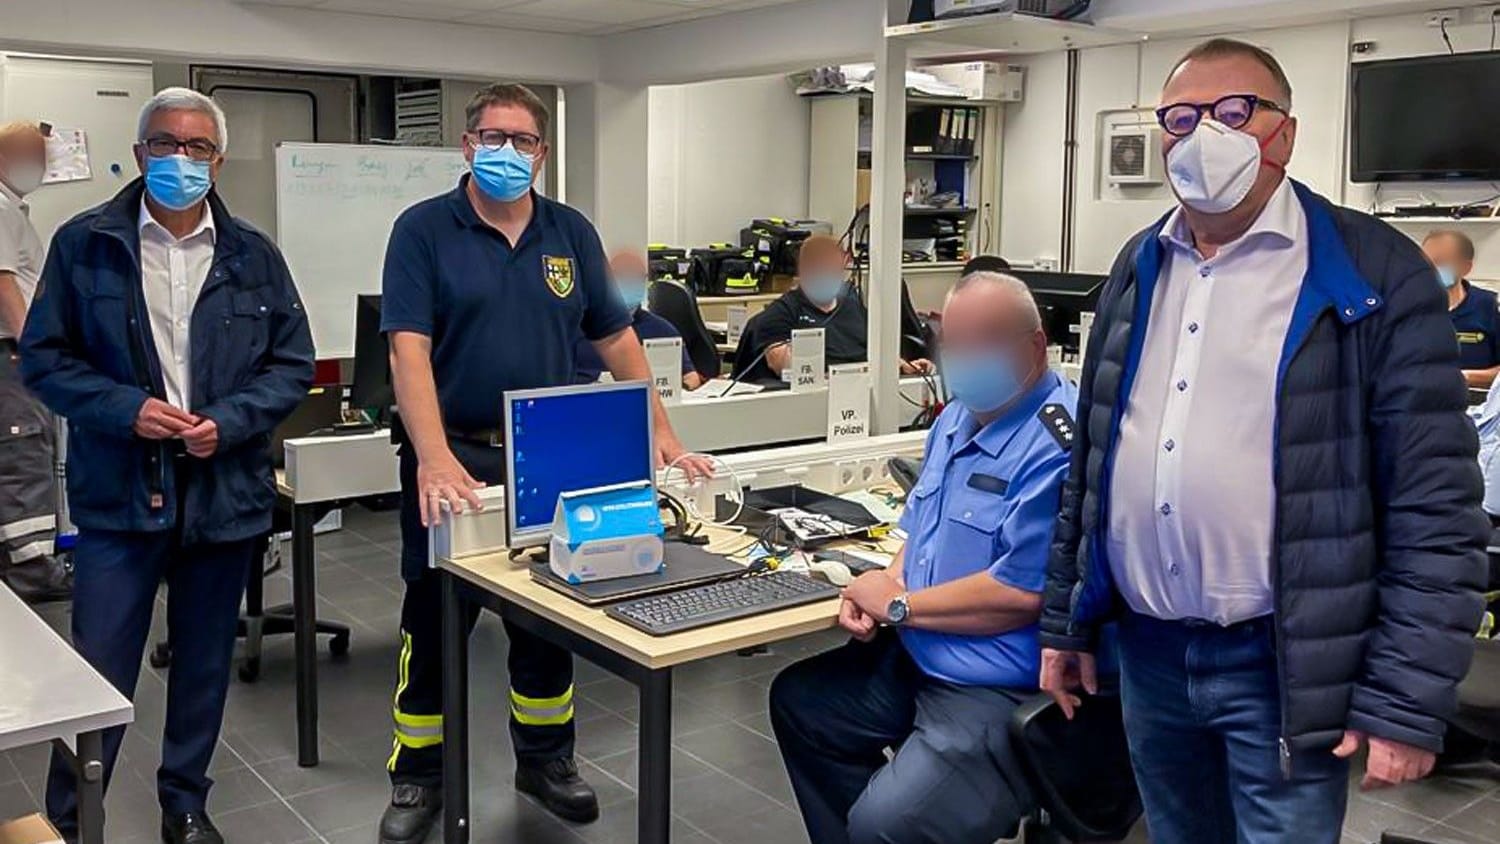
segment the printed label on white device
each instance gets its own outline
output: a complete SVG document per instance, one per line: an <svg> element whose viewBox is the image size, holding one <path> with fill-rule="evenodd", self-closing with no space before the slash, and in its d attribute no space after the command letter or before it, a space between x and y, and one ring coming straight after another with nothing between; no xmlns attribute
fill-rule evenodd
<svg viewBox="0 0 1500 844"><path fill-rule="evenodd" d="M871 396L871 384L870 367L868 362L831 366L828 371L828 398L827 440L831 443L867 438L869 434L869 416Z"/></svg>
<svg viewBox="0 0 1500 844"><path fill-rule="evenodd" d="M821 328L793 330L791 337L791 388L793 392L805 392L823 389L826 385L825 362L825 330Z"/></svg>
<svg viewBox="0 0 1500 844"><path fill-rule="evenodd" d="M733 305L726 308L726 344L733 346L737 346L743 333L744 327L748 320L749 309L743 305Z"/></svg>
<svg viewBox="0 0 1500 844"><path fill-rule="evenodd" d="M653 385L664 404L671 405L681 401L682 369L682 339L677 337L645 339L643 345L652 376Z"/></svg>

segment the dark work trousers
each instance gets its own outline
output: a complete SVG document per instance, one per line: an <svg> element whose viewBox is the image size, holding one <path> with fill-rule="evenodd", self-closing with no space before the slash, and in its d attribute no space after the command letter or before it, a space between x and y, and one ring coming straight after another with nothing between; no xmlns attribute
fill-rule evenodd
<svg viewBox="0 0 1500 844"><path fill-rule="evenodd" d="M770 718L810 839L817 844L987 844L1012 835L1034 804L1012 752L1007 725L1013 711L1027 693L998 688L958 686L928 678L911 660L895 631L884 631L870 644L855 642L792 665L777 676L771 688ZM888 762L886 749L896 750Z"/></svg>
<svg viewBox="0 0 1500 844"><path fill-rule="evenodd" d="M133 698L151 622L158 585L164 580L167 588L168 641L173 658L167 679L167 698L158 783L159 803L167 815L203 810L213 781L206 775L222 724L240 606L256 540L188 545L181 543L182 512L179 505L177 528L159 532L120 532L80 529L75 554L75 588L71 634L75 649L127 698ZM77 832L76 784L72 768L62 756L54 752L46 795L47 812L59 830L70 837ZM104 740L106 789L116 761L125 728L107 730ZM178 491L191 486L195 458L177 457Z"/></svg>
<svg viewBox="0 0 1500 844"><path fill-rule="evenodd" d="M51 414L26 389L21 380L13 341L4 338L0 343L0 567L26 565L52 565L56 528L56 505L55 428Z"/></svg>
<svg viewBox="0 0 1500 844"><path fill-rule="evenodd" d="M405 588L401 619L401 645L394 705L394 740L387 766L393 783L435 787L441 783L442 723L441 606L438 574L428 567L427 530L421 526L417 500L417 459L409 444L400 449L400 476L402 491L402 565ZM537 765L559 758L572 758L574 747L573 666L570 652L506 622L508 641L510 732L518 764ZM491 485L504 483L504 450L454 439L450 444L456 456L474 478ZM477 620L477 608L464 620L470 633Z"/></svg>

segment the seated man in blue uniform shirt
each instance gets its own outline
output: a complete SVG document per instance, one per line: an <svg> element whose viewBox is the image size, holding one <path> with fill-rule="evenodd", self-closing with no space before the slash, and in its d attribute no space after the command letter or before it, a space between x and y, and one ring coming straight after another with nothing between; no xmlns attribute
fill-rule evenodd
<svg viewBox="0 0 1500 844"><path fill-rule="evenodd" d="M648 263L644 254L634 250L621 250L610 257L610 279L614 292L632 315L632 325L639 340L674 338L681 335L669 321L646 310L648 287ZM605 368L604 362L591 342L580 340L575 349L575 383L586 384L597 382ZM689 390L697 389L703 382L702 377L696 372L684 346L682 354L683 385Z"/></svg>
<svg viewBox="0 0 1500 844"><path fill-rule="evenodd" d="M1039 659L1037 629L1048 549L1073 435L1074 388L1046 367L1046 340L1036 305L1023 282L1008 276L980 271L964 277L947 297L941 350L945 382L955 397L929 434L923 471L909 497L901 523L908 541L888 570L863 574L845 590L838 622L855 637L848 645L793 665L777 676L771 690L770 718L811 840L820 844L987 844L1013 834L1033 803L1012 754L1006 725L1013 711L1035 688Z"/></svg>
<svg viewBox="0 0 1500 844"><path fill-rule="evenodd" d="M1495 293L1472 285L1467 278L1473 269L1476 253L1473 241L1465 234L1450 229L1431 232L1422 244L1423 251L1438 270L1439 279L1447 294L1449 311L1460 346L1460 363L1469 387L1488 389L1500 373L1500 300Z"/></svg>

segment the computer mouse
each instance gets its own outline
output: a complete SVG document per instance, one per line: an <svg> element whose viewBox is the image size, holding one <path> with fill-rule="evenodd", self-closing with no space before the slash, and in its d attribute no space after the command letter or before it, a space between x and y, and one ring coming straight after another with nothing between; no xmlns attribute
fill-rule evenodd
<svg viewBox="0 0 1500 844"><path fill-rule="evenodd" d="M853 576L850 567L840 561L820 559L809 562L809 569L820 574L834 586L843 587L852 582Z"/></svg>

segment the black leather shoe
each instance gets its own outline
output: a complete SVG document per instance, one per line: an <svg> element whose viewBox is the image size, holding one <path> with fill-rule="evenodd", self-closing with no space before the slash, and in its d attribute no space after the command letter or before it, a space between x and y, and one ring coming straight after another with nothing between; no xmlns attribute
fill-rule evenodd
<svg viewBox="0 0 1500 844"><path fill-rule="evenodd" d="M561 818L577 823L591 823L599 818L599 807L596 792L579 776L577 766L572 758L552 760L540 766L518 765L515 780L517 790L536 798L551 812Z"/></svg>
<svg viewBox="0 0 1500 844"><path fill-rule="evenodd" d="M379 834L380 844L420 844L427 836L442 811L442 795L440 789L408 784L398 784L393 787L391 800L381 819Z"/></svg>
<svg viewBox="0 0 1500 844"><path fill-rule="evenodd" d="M224 839L205 812L198 811L174 815L163 816L161 834L163 844L224 844Z"/></svg>

